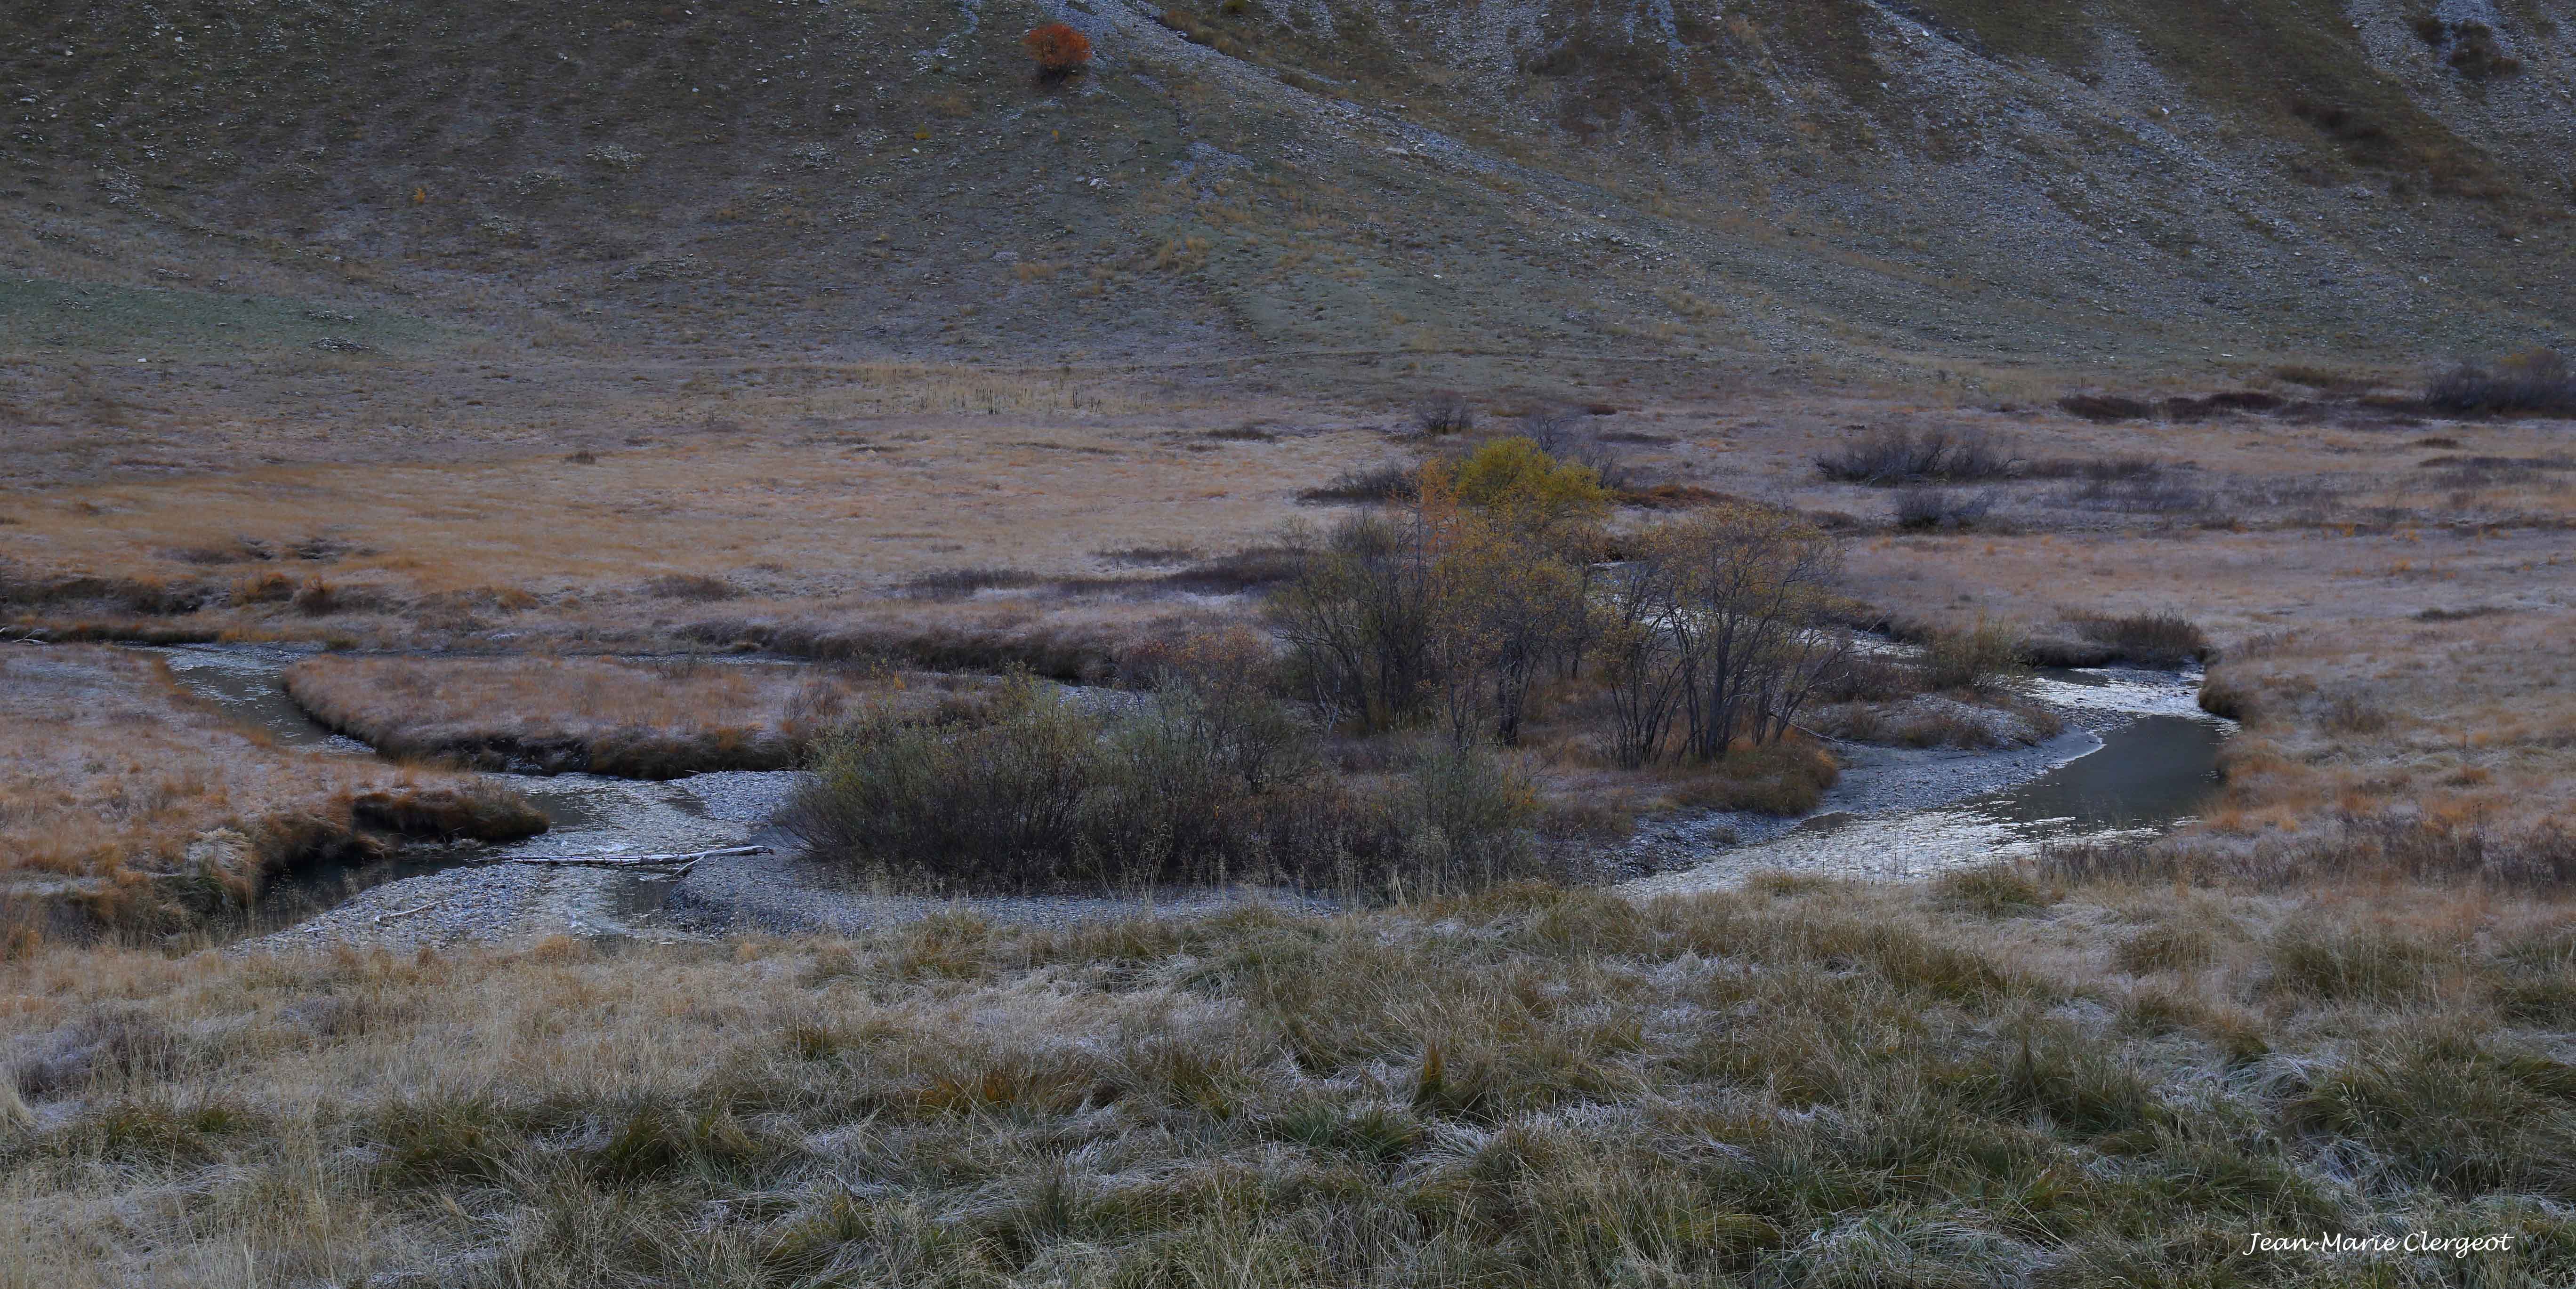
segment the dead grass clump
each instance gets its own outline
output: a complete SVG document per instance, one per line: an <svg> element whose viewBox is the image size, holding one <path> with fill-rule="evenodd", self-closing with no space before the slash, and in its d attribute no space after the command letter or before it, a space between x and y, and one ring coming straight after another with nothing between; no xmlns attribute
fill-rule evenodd
<svg viewBox="0 0 2576 1289"><path fill-rule="evenodd" d="M2143 885L2177 883L2258 891L2332 888L2367 882L2397 881L2428 887L2491 887L2500 890L2554 892L2576 885L2576 835L2551 820L2516 829L2399 809L2375 813L2346 812L2296 835L2260 837L2244 844L2181 836L2156 840L2066 844L2044 847L2037 862L2040 875L2056 882Z"/></svg>
<svg viewBox="0 0 2576 1289"><path fill-rule="evenodd" d="M787 656L868 664L903 665L934 672L998 674L1015 671L1073 683L1100 683L1118 674L1125 652L1171 629L1171 618L1127 618L1115 622L1037 618L1017 613L996 618L917 618L811 622L714 619L684 625L678 631L682 638L735 650L759 650Z"/></svg>
<svg viewBox="0 0 2576 1289"><path fill-rule="evenodd" d="M2214 502L2210 493L2180 473L2153 469L2140 472L2105 471L2081 476L2083 482L2065 492L2064 503L2080 507L2156 515L2189 515L2208 510Z"/></svg>
<svg viewBox="0 0 2576 1289"><path fill-rule="evenodd" d="M2155 413L2154 405L2138 399L2108 394L2076 394L2062 397L2057 404L2064 411L2090 421L2107 422L2147 418Z"/></svg>
<svg viewBox="0 0 2576 1289"><path fill-rule="evenodd" d="M2173 667L2207 658L2212 648L2204 631L2188 620L2172 612L2153 612L2118 616L2091 616L2078 619L2077 628L2085 637L2112 649L2121 657L2144 667Z"/></svg>
<svg viewBox="0 0 2576 1289"><path fill-rule="evenodd" d="M1204 594L1234 594L1282 584L1302 575L1308 558L1304 551L1285 546L1250 546L1161 577L1160 582L1170 588Z"/></svg>
<svg viewBox="0 0 2576 1289"><path fill-rule="evenodd" d="M986 590L1026 588L1037 585L1044 579L1024 570L990 567L974 567L935 571L914 576L900 583L898 589L905 594L923 598L946 599L966 598Z"/></svg>
<svg viewBox="0 0 2576 1289"><path fill-rule="evenodd" d="M1186 547L1147 547L1142 546L1094 552L1101 558L1123 565L1165 565L1182 563L1196 559L1202 554L1198 549Z"/></svg>
<svg viewBox="0 0 2576 1289"><path fill-rule="evenodd" d="M2107 984L2065 953L2026 954L2030 928L1959 916L1936 892L1783 878L1744 892L1647 902L1529 884L1328 918L1267 911L1039 929L950 917L809 946L762 944L755 964L697 947L451 953L416 961L361 955L168 961L120 949L14 968L5 1050L47 1052L91 1015L147 1021L173 1040L167 1057L46 1092L2 1150L23 1184L0 1201L28 1238L0 1256L23 1283L194 1282L162 1267L253 1267L265 1282L305 1269L474 1260L499 1284L954 1284L1077 1277L1126 1284L1617 1283L2002 1284L2048 1266L2081 1279L2225 1280L2252 1212L2281 1229L2436 1230L2468 1210L2515 1246L2476 1258L2515 1281L2555 1278L2557 1206L2576 1193L2576 1080L2553 1052L2440 1018L2475 1001L2492 961L2377 982L2328 965L2324 996L2267 980L2269 937L2224 980ZM373 1204L443 1213L506 1197L526 1210L508 1232L428 1220L389 1229ZM377 999L380 1023L328 1032L288 1019L320 999ZM184 1183L203 1206L189 1222L136 1235L131 1214ZM384 1070L435 1067L441 1088L383 1078Z"/></svg>
<svg viewBox="0 0 2576 1289"><path fill-rule="evenodd" d="M2073 479L2104 483L2143 478L2157 474L2162 468L2155 460L2132 456L2113 458L2064 458L2044 459L2030 463L2024 473L2027 477L2049 479Z"/></svg>
<svg viewBox="0 0 2576 1289"><path fill-rule="evenodd" d="M255 906L270 875L312 862L367 859L383 854L386 843L355 815L355 800L377 792L399 799L465 788L435 773L403 771L355 759L318 757L284 749L178 686L161 660L122 650L61 645L0 652L0 899L13 945L21 932L77 939L116 929L182 930L210 916ZM523 804L476 795L483 831L506 831L499 822L528 810Z"/></svg>
<svg viewBox="0 0 2576 1289"><path fill-rule="evenodd" d="M2272 375L2277 380L2333 393L2355 394L2367 391L2378 383L2373 377L2336 369L2304 364L2291 364L2273 368Z"/></svg>
<svg viewBox="0 0 2576 1289"><path fill-rule="evenodd" d="M1907 484L1982 482L2016 475L2020 463L1985 434L1972 430L1933 429L1912 432L1902 429L1877 429L1816 457L1817 470L1828 480L1883 486Z"/></svg>
<svg viewBox="0 0 2576 1289"><path fill-rule="evenodd" d="M2253 720L2257 711L2255 690L2250 686L2240 683L2236 677L2214 670L2205 676L2196 697L2196 703L2202 710L2227 719L2248 722Z"/></svg>
<svg viewBox="0 0 2576 1289"><path fill-rule="evenodd" d="M2439 988L2442 972L2458 963L2457 954L2385 926L2355 925L2335 926L2292 920L2264 948L2272 968L2271 986L2323 1001L2398 1004L2432 995Z"/></svg>
<svg viewBox="0 0 2576 1289"><path fill-rule="evenodd" d="M2110 961L2116 969L2136 975L2195 970L2209 965L2216 960L2217 939L2206 926L2180 921L2168 921L2137 933L2113 945Z"/></svg>
<svg viewBox="0 0 2576 1289"><path fill-rule="evenodd" d="M42 1101L102 1085L112 1087L166 1078L179 1063L180 1036L148 1011L130 1006L101 1008L20 1048L7 1069L7 1081L18 1095Z"/></svg>
<svg viewBox="0 0 2576 1289"><path fill-rule="evenodd" d="M646 592L657 598L703 603L735 599L745 594L740 588L723 578L704 574L675 574L656 575L645 583Z"/></svg>
<svg viewBox="0 0 2576 1289"><path fill-rule="evenodd" d="M1418 468L1402 463L1383 463L1349 468L1328 483L1299 493L1299 501L1310 504L1351 503L1390 503L1414 500L1419 494L1420 480Z"/></svg>
<svg viewBox="0 0 2576 1289"><path fill-rule="evenodd" d="M1966 630L1938 631L1930 635L1917 662L1924 687L1932 690L1991 691L2006 685L2020 671L2021 639L2012 626L2001 620L1981 618Z"/></svg>
<svg viewBox="0 0 2576 1289"><path fill-rule="evenodd" d="M1676 805L1686 808L1740 811L1786 817L1808 814L1820 804L1826 791L1839 779L1840 765L1826 748L1802 738L1759 747L1731 749L1724 757L1682 771L1667 796Z"/></svg>
<svg viewBox="0 0 2576 1289"><path fill-rule="evenodd" d="M2157 405L2166 420L2187 424L2226 414L2278 411L2288 402L2280 396L2259 391L2225 391L2199 397L2179 396L2165 399Z"/></svg>
<svg viewBox="0 0 2576 1289"><path fill-rule="evenodd" d="M2040 885L2018 867L2001 863L1951 870L1935 878L1931 886L1937 898L1948 905L1987 917L2019 916L2037 912L2053 902Z"/></svg>
<svg viewBox="0 0 2576 1289"><path fill-rule="evenodd" d="M2390 713L2374 696L2364 690L2348 689L2328 695L2321 722L2325 728L2339 734L2354 735L2367 735L2385 732L2393 722Z"/></svg>
<svg viewBox="0 0 2576 1289"><path fill-rule="evenodd" d="M1614 494L1617 505L1649 510L1680 511L1725 507L1747 507L1755 504L1743 498L1698 485L1665 481L1618 488ZM1832 528L1836 526L1831 520L1837 511L1805 516L1822 527ZM1846 526L1857 527L1856 519Z"/></svg>
<svg viewBox="0 0 2576 1289"><path fill-rule="evenodd" d="M1894 525L1900 531L1917 532L1973 530L1983 526L1995 508L1996 498L1990 493L1917 486L1904 488L1896 495Z"/></svg>

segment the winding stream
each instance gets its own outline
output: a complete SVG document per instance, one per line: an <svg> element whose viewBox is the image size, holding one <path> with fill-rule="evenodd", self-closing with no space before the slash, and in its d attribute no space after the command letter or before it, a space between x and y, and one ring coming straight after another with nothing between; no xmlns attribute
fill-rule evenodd
<svg viewBox="0 0 2576 1289"><path fill-rule="evenodd" d="M2027 683L2030 694L2062 714L2069 730L2035 748L1999 753L1846 747L1846 772L1817 812L1797 820L1712 816L1694 847L1687 829L1677 840L1696 853L1686 862L1624 885L1636 894L1679 893L1732 884L1757 871L1774 870L1893 879L1920 878L1958 867L2030 855L2049 843L2151 836L2190 820L2218 787L2218 753L2235 724L2197 708L2198 674L2111 669L2043 669Z"/></svg>
<svg viewBox="0 0 2576 1289"><path fill-rule="evenodd" d="M374 864L317 864L271 879L269 902L288 910L319 912L363 900L377 906L367 916L440 918L527 930L566 929L589 935L667 937L675 932L665 913L675 881L669 874L588 868L491 864L497 858L578 854L686 852L738 845L754 840L797 779L793 772L730 771L667 781L630 780L589 774L489 774L529 799L550 821L547 833L505 844L414 842ZM310 652L268 645L137 647L162 658L180 684L285 746L329 756L375 757L372 748L315 722L285 694L281 675Z"/></svg>
<svg viewBox="0 0 2576 1289"><path fill-rule="evenodd" d="M1638 895L1727 887L1763 869L1901 879L2033 852L2049 842L2148 835L2189 819L2215 789L2218 751L2234 724L2198 710L2198 675L2121 669L2045 670L2029 681L2029 693L2065 717L2067 731L2035 747L1994 752L1846 745L1846 772L1815 813L1796 819L1720 813L1652 824L1639 835L1659 871L1621 887ZM800 777L793 771L739 771L652 782L591 775L491 775L530 798L554 824L549 833L507 845L418 843L370 866L319 866L279 878L271 887L281 907L332 912L275 937L327 939L358 926L404 925L421 938L555 932L662 939L685 934L669 876L604 869L487 863L510 856L691 851L775 840L766 824ZM373 757L369 747L314 723L283 692L282 672L308 653L272 645L138 647L164 659L180 683L283 745L330 757ZM700 874L741 906L781 881L780 870L765 861Z"/></svg>

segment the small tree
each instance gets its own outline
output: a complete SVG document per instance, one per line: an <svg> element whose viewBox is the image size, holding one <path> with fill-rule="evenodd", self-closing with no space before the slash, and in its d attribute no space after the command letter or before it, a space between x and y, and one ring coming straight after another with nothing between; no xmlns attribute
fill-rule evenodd
<svg viewBox="0 0 2576 1289"><path fill-rule="evenodd" d="M1034 28L1024 35L1022 43L1036 62L1041 75L1050 78L1066 77L1081 71L1092 57L1091 43L1082 32L1065 23L1051 23Z"/></svg>

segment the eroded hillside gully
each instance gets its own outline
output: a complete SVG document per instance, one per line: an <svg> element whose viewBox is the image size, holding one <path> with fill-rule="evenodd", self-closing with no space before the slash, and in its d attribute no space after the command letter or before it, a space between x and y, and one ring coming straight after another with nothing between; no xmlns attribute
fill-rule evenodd
<svg viewBox="0 0 2576 1289"><path fill-rule="evenodd" d="M1260 891L1165 893L1153 898L1016 897L961 901L857 890L797 857L769 822L800 779L796 771L729 771L655 782L587 774L493 774L544 810L552 829L520 843L413 844L367 869L319 868L287 875L280 895L321 911L264 939L274 945L337 941L396 945L548 934L668 940L732 928L857 930L964 904L998 920L1061 922L1154 909L1178 913L1245 900L1291 899L1320 908L1326 903ZM1650 872L1621 888L1637 896L1725 887L1761 869L1898 879L2032 851L2051 842L2152 834L2186 820L2215 786L2217 753L2233 724L2198 709L2199 673L2110 668L2042 671L2027 681L2030 696L2060 715L2066 731L2035 746L1992 751L1839 745L1846 772L1815 812L1794 819L1716 811L1650 821L1628 846L1634 866ZM181 683L285 745L319 756L375 756L368 746L319 725L286 695L281 675L302 653L263 645L154 647ZM770 847L763 853L711 857L676 873L506 862L527 857L695 852L747 846Z"/></svg>

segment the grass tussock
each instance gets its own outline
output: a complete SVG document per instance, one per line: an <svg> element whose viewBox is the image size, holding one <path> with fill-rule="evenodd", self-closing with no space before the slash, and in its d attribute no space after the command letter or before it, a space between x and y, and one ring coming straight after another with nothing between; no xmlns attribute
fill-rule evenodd
<svg viewBox="0 0 2576 1289"><path fill-rule="evenodd" d="M2241 838L2187 834L2158 841L2075 844L2046 849L2041 870L2057 881L2174 882L2273 892L2365 881L2450 885L2555 893L2576 884L2576 834L2554 819L2518 826L2428 813L2403 806L2371 813L2345 811L2293 834Z"/></svg>
<svg viewBox="0 0 2576 1289"><path fill-rule="evenodd" d="M1324 919L1264 912L1035 930L954 917L848 939L603 952L570 942L448 954L170 960L133 952L42 956L5 968L25 1004L5 1018L14 1126L0 1149L0 1212L21 1236L0 1253L19 1284L190 1283L204 1267L272 1282L396 1279L447 1267L490 1285L1145 1284L1767 1284L2236 1283L2248 1230L2417 1230L2516 1237L2474 1263L2483 1282L2552 1283L2575 1266L2576 1072L2531 1031L2469 1024L2567 972L2548 916L2345 922L2230 941L2191 973L2123 992L2066 957L2015 948L2052 895L2000 886L2006 919L1957 918L1959 893L1804 883L1650 903L1515 884L1472 897ZM2324 1286L2411 1262L2266 1263L2273 1283ZM183 1182L200 1204L194 1219L136 1239L129 1214ZM2258 901L2229 914L2288 921Z"/></svg>
<svg viewBox="0 0 2576 1289"><path fill-rule="evenodd" d="M1992 692L2007 686L2020 672L2022 650L2020 633L2005 621L1981 618L1965 629L1931 632L1916 665L1923 687L1934 690Z"/></svg>
<svg viewBox="0 0 2576 1289"><path fill-rule="evenodd" d="M1312 504L1360 503L1369 504L1409 501L1418 497L1420 484L1418 468L1404 463L1389 462L1371 465L1355 466L1345 470L1325 484L1298 493L1299 501Z"/></svg>
<svg viewBox="0 0 2576 1289"><path fill-rule="evenodd" d="M2206 658L2212 650L2207 634L2188 619L2170 611L2135 614L2089 616L2076 621L2077 629L2085 638L2110 648L2118 658L2143 667L2171 668Z"/></svg>

